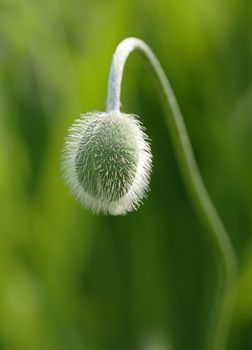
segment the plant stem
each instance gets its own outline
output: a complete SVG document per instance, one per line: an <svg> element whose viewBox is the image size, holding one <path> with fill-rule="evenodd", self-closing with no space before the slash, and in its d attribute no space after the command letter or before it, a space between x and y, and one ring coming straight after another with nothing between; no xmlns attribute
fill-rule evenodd
<svg viewBox="0 0 252 350"><path fill-rule="evenodd" d="M127 38L119 44L114 54L110 72L107 102L107 112L114 110L120 110L120 101L122 77L126 61L130 53L134 51L139 51L147 58L159 81L162 88L163 93L168 104L170 113L166 118L166 122L173 144L179 167L186 189L193 204L199 216L207 228L208 235L213 244L214 252L217 264L218 278L215 301L213 307L213 311L208 330L205 348L207 350L220 350L226 348L226 340L230 326L230 322L234 303L234 290L237 272L237 262L235 253L227 232L211 200L204 184L198 168L182 114L171 86L167 77L158 60L152 51L142 40L135 38Z"/></svg>

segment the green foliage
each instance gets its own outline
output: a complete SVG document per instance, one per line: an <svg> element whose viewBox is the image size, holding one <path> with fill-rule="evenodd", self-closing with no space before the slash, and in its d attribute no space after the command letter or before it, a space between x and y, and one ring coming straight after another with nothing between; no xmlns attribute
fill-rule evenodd
<svg viewBox="0 0 252 350"><path fill-rule="evenodd" d="M215 264L201 225L190 204L181 181L171 145L165 129L163 114L149 70L135 58L127 64L122 97L123 111L140 115L152 142L154 168L149 197L137 212L116 218L91 215L77 204L63 183L60 168L61 150L68 128L79 114L94 110L104 110L108 73L112 54L118 42L128 36L137 36L143 39L153 48L169 76L181 106L201 171L211 195L231 235L240 262L241 278L238 284L238 299L233 321L229 348L243 350L252 349L252 262L251 217L252 195L251 175L252 123L251 88L252 77L251 20L250 2L246 0L220 0L194 1L177 0L152 2L140 0L80 1L0 0L0 286L0 350L58 350L79 349L98 350L201 349L211 305L215 281Z"/></svg>

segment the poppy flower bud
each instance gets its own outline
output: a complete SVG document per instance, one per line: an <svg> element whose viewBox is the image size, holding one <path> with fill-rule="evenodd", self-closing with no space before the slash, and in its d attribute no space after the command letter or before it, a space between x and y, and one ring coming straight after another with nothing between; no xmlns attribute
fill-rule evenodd
<svg viewBox="0 0 252 350"><path fill-rule="evenodd" d="M94 212L115 215L120 215L136 209L147 192L151 169L151 162L152 158L147 136L144 132L142 126L135 116L121 113L120 111L112 111L105 113L98 112L82 115L80 119L76 120L70 129L69 135L66 140L63 155L63 170L65 179L75 196L78 198L82 205L90 209Z"/></svg>

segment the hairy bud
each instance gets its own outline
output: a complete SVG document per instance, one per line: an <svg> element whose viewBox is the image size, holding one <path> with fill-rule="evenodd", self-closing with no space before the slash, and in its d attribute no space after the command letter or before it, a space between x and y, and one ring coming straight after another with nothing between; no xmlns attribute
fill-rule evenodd
<svg viewBox="0 0 252 350"><path fill-rule="evenodd" d="M63 155L63 170L66 181L69 185L75 195L84 206L97 213L101 212L105 214L118 215L124 214L137 208L148 189L152 158L147 138L140 123L134 116L125 114L118 111L113 111L106 113L92 113L83 115L74 123L66 140Z"/></svg>

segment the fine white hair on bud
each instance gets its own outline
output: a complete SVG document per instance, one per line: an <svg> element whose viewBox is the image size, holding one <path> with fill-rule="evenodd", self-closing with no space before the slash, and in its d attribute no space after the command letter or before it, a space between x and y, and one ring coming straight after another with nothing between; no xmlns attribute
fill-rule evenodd
<svg viewBox="0 0 252 350"><path fill-rule="evenodd" d="M122 113L118 110L104 113L98 112L85 114L75 121L69 130L69 134L66 139L63 152L62 167L65 180L68 184L75 195L82 205L90 209L95 213L100 213L114 215L122 215L137 208L146 194L148 188L151 170L152 158L148 138L144 132L141 124L135 116Z"/></svg>

